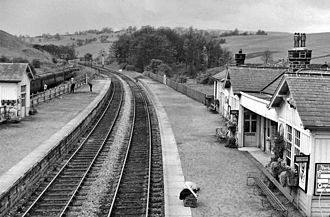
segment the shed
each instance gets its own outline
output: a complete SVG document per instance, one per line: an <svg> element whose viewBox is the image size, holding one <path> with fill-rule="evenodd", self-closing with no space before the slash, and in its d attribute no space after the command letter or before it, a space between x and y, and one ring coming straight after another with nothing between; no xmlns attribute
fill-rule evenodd
<svg viewBox="0 0 330 217"><path fill-rule="evenodd" d="M28 115L30 110L30 82L34 77L33 71L28 63L0 63L0 110L1 114L7 113L18 118L22 118Z"/></svg>

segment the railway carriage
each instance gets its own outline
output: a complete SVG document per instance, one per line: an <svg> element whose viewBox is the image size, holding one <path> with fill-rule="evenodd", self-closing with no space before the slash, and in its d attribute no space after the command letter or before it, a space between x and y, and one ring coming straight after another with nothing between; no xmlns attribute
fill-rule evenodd
<svg viewBox="0 0 330 217"><path fill-rule="evenodd" d="M67 68L63 70L56 72L52 73L48 73L42 74L37 77L31 81L31 94L43 91L44 84L47 84L47 88L51 88L67 80L69 80L73 77L75 76L75 71L79 71L79 68L73 67L71 68Z"/></svg>

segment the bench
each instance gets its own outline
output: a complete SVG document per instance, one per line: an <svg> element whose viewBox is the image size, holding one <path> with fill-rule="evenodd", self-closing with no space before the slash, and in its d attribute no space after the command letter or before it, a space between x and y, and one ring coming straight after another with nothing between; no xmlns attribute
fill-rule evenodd
<svg viewBox="0 0 330 217"><path fill-rule="evenodd" d="M207 106L207 108L209 111L216 112L216 106L213 104L211 104Z"/></svg>
<svg viewBox="0 0 330 217"><path fill-rule="evenodd" d="M221 142L227 139L227 135L228 131L226 128L227 127L222 127L224 128L216 128L216 133L217 141Z"/></svg>
<svg viewBox="0 0 330 217"><path fill-rule="evenodd" d="M249 172L247 175L247 185L249 185L249 179L251 179L251 177L254 181L254 184L258 186L261 190L265 196L266 196L270 203L274 208L277 211L283 216L287 217L288 215L288 210L276 196L266 185L257 174L258 173Z"/></svg>

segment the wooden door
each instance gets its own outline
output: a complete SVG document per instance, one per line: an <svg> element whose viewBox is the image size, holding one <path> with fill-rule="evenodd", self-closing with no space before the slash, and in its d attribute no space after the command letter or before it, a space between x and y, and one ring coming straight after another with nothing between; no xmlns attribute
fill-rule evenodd
<svg viewBox="0 0 330 217"><path fill-rule="evenodd" d="M257 147L257 136L256 132L257 128L257 114L245 109L244 114L244 147Z"/></svg>

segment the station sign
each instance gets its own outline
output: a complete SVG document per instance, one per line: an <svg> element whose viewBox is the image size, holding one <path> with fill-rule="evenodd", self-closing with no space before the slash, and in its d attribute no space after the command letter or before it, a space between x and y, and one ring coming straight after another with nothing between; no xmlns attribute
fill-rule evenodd
<svg viewBox="0 0 330 217"><path fill-rule="evenodd" d="M294 158L294 162L297 163L309 163L309 155L295 155Z"/></svg>
<svg viewBox="0 0 330 217"><path fill-rule="evenodd" d="M239 110L230 110L230 114L232 115L236 115L238 118Z"/></svg>
<svg viewBox="0 0 330 217"><path fill-rule="evenodd" d="M315 166L315 180L314 195L324 195L329 196L330 194L330 163L316 163Z"/></svg>

